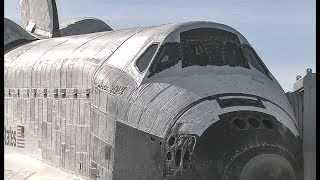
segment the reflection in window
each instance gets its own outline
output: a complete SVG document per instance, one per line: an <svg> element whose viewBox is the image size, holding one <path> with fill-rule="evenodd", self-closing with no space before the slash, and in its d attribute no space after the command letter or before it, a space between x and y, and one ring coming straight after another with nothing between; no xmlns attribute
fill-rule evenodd
<svg viewBox="0 0 320 180"><path fill-rule="evenodd" d="M243 46L243 49L245 56L251 65L255 68L261 72L266 75L268 75L268 72L261 62L261 61L252 48L248 46Z"/></svg>
<svg viewBox="0 0 320 180"><path fill-rule="evenodd" d="M158 45L156 44L152 44L139 58L136 63L136 65L141 73L142 72L143 72L148 66L150 62L158 47Z"/></svg>
<svg viewBox="0 0 320 180"><path fill-rule="evenodd" d="M187 31L181 33L180 45L182 49L182 68L195 65L200 66L205 66L210 65L221 66L228 65L233 67L238 66L249 68L242 52L241 45L236 35L230 32L225 31L220 29L210 28L200 28Z"/></svg>

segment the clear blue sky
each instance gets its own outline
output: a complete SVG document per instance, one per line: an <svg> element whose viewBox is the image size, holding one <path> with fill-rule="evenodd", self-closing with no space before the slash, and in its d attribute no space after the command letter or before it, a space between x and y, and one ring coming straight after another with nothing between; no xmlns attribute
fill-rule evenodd
<svg viewBox="0 0 320 180"><path fill-rule="evenodd" d="M125 28L153 25L194 20L201 20L219 22L230 26L236 29L245 36L257 52L269 69L278 80L286 92L291 90L297 74L304 75L307 68L312 68L315 72L316 57L315 12L315 0L219 0L221 1L213 0L189 1L185 0L163 0L159 1L153 0L125 0L119 1L103 0L57 0L57 3L60 23L75 17L82 17L86 16L99 18L107 23L115 30ZM19 24L21 24L19 0L5 0L5 16Z"/></svg>

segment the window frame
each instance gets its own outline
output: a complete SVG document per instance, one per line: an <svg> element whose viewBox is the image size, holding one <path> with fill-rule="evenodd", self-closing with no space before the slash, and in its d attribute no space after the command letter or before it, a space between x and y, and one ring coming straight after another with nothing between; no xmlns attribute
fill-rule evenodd
<svg viewBox="0 0 320 180"><path fill-rule="evenodd" d="M270 72L264 63L256 52L253 47L247 44L242 44L243 52L245 52L245 49L243 48L247 48L253 52L253 54L257 60L257 61L262 67L267 74L266 74L262 72L251 64L249 60L246 61L252 65L250 66L252 66L256 69L263 74L267 76L271 79L273 80L270 76ZM245 58L247 58L246 55Z"/></svg>
<svg viewBox="0 0 320 180"><path fill-rule="evenodd" d="M138 73L141 74L142 74L147 71L152 64L154 59L158 53L160 46L161 48L160 43L156 42L152 42L154 43L151 43L147 46L141 51L140 52L137 56L137 57L134 62L134 66ZM137 63L140 58L143 54L147 52L152 45L157 45L157 48L150 61L147 67L142 71L140 71L139 66L138 68Z"/></svg>
<svg viewBox="0 0 320 180"><path fill-rule="evenodd" d="M211 65L216 66L224 66L226 65L232 67L238 67L248 69L250 69L249 64L245 56L242 46L243 45L240 40L237 34L234 33L224 29L218 28L202 27L204 28L189 29L191 30L184 31L180 33L180 42L182 41L181 36L182 33L186 33L189 31L194 31L198 30L202 31L203 30L207 31L212 30L216 30L221 31L218 33L227 33L233 36L234 36L236 43L238 49L239 47L239 52L241 57L240 57L244 62L235 66L231 66L231 65L227 60L225 65L209 64L210 61L207 62L209 63L205 66ZM185 60L183 55L180 58L182 61L182 63L183 65ZM182 65L182 67L183 68L185 68L189 66L185 66ZM194 66L193 64L192 66ZM197 64L196 66L198 66ZM183 51L182 53L183 54Z"/></svg>
<svg viewBox="0 0 320 180"><path fill-rule="evenodd" d="M181 62L181 58L179 54L180 52L179 44L181 43L177 42L167 42L165 43L160 46L158 51L151 64L149 68L149 71L150 73L148 77L150 77L166 69L159 70L158 69L160 62L161 64L161 59L158 57L164 52L163 49L164 47L170 44L175 44L177 45L178 55L178 61L175 63L178 64L180 60ZM169 68L165 68L167 69Z"/></svg>

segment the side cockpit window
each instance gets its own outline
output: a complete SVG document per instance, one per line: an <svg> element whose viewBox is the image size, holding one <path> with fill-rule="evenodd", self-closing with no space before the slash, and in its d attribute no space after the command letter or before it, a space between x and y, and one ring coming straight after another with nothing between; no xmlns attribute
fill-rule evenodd
<svg viewBox="0 0 320 180"><path fill-rule="evenodd" d="M169 68L175 65L179 62L179 44L174 42L170 43L167 43L161 46L159 52L156 56L154 62L153 66L152 64L151 72L152 74L157 73L164 70Z"/></svg>
<svg viewBox="0 0 320 180"><path fill-rule="evenodd" d="M252 66L262 73L268 76L268 71L258 56L253 49L253 48L247 45L244 45L243 48L244 53L246 58Z"/></svg>
<svg viewBox="0 0 320 180"><path fill-rule="evenodd" d="M149 46L147 50L140 56L136 62L136 65L140 72L142 72L146 70L154 55L157 50L158 46L158 44L151 44L153 45Z"/></svg>

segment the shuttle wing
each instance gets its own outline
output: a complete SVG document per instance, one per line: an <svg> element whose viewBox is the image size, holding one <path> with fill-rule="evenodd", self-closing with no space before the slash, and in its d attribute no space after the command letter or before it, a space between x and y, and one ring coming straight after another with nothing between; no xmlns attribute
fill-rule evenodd
<svg viewBox="0 0 320 180"><path fill-rule="evenodd" d="M26 31L17 24L9 19L5 18L4 19L4 50L6 51L16 47L22 45L31 41L36 40L36 37L33 36Z"/></svg>

